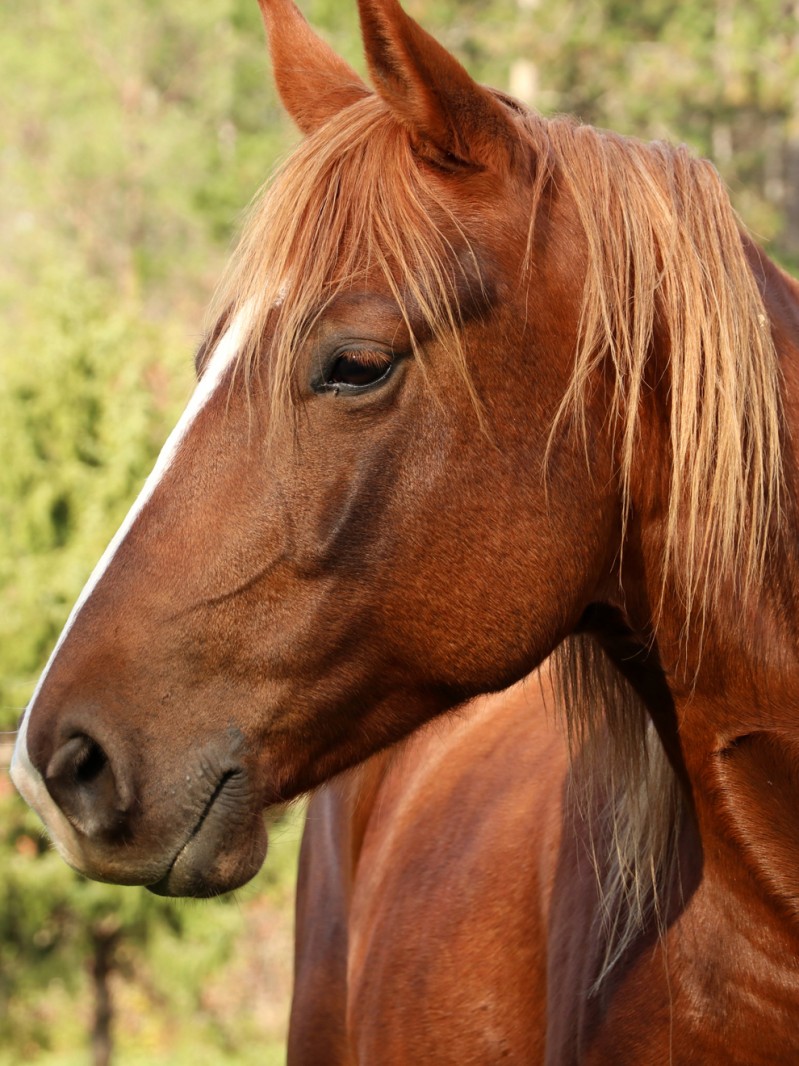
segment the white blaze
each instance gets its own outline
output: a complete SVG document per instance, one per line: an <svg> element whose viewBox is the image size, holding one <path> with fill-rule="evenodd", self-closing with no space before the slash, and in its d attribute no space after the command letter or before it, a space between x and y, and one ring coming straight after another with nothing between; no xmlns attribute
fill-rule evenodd
<svg viewBox="0 0 799 1066"><path fill-rule="evenodd" d="M158 486L173 463L182 443L195 420L217 390L239 349L249 316L246 308L231 324L221 338L186 408L160 453L153 469L125 519L91 574L72 610L29 703L14 749L11 766L11 776L18 790L43 819L63 857L74 866L79 866L79 837L50 796L41 776L30 760L27 749L26 738L29 719L35 708L36 700L54 661L85 604L109 567L117 551L154 494Z"/></svg>

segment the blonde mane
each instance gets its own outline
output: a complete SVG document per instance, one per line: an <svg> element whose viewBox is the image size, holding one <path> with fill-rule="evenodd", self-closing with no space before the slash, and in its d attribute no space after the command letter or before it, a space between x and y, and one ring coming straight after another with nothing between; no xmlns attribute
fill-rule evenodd
<svg viewBox="0 0 799 1066"><path fill-rule="evenodd" d="M716 170L681 147L642 143L574 123L527 114L519 118L520 143L529 145L530 159L544 160L530 191L530 258L535 254L534 229L539 202L551 182L573 202L587 244L587 271L574 367L556 422L580 427L590 385L601 368L612 380L610 424L616 435L625 520L629 513L640 431L640 410L650 391L655 340L668 355L659 387L667 391L670 473L665 525L662 581L682 604L684 636L730 588L744 597L762 578L769 539L779 520L782 479L780 394L777 361L765 308L745 255L741 229ZM214 307L216 316L256 308L241 362L252 367L266 329L275 325L268 366L273 420L289 406L296 356L317 319L337 293L380 277L398 302L413 337L412 321L422 320L470 386L454 294L468 244L466 228L442 202L414 155L407 134L376 95L347 108L296 149L257 201ZM599 856L607 950L601 975L608 972L659 904L659 890L674 870L680 815L679 789L643 704L603 652L587 637L570 637L557 653L560 693L570 731L606 803L613 844L612 855Z"/></svg>
<svg viewBox="0 0 799 1066"><path fill-rule="evenodd" d="M779 366L763 301L744 251L742 229L716 170L681 147L643 143L560 119L545 124L532 120L533 136L544 136L559 181L572 197L590 250L575 370L558 417L581 425L586 393L600 366L612 368L611 424L620 444L620 476L626 520L638 450L640 409L651 387L653 343L658 329L668 340L667 374L670 465L660 596L652 622L655 638L667 586L673 603L682 604L682 644L701 648L705 619L723 594L743 603L763 579L768 548L780 524L783 481ZM610 854L594 856L601 889L604 956L597 988L651 916L660 928L664 917L663 885L678 886L677 846L682 817L681 791L642 700L592 638L572 635L555 653L555 675L573 749L580 751L580 780L576 785L577 801L587 813L601 810L604 825L594 826L596 837L612 841ZM699 654L694 650L693 669L698 669Z"/></svg>

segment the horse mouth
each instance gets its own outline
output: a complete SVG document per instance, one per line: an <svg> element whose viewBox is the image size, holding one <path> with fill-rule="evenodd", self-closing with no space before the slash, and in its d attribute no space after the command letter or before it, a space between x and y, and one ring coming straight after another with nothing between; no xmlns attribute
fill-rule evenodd
<svg viewBox="0 0 799 1066"><path fill-rule="evenodd" d="M267 836L260 809L254 807L252 793L243 770L228 770L222 774L185 843L181 846L163 877L147 888L156 895L204 898L220 895L239 888L258 873L266 856Z"/></svg>

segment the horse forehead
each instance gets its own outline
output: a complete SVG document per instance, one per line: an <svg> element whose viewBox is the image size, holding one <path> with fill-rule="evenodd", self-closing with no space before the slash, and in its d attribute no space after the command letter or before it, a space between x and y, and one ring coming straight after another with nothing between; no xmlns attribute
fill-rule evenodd
<svg viewBox="0 0 799 1066"><path fill-rule="evenodd" d="M429 311L421 304L434 305L442 294L428 291L423 282L406 272L397 279L396 288L390 289L384 277L377 277L368 287L346 288L336 294L325 306L324 319L358 319L366 325L404 324L410 328L417 340L423 340L429 329ZM467 242L459 234L459 247L453 243L449 277L445 282L446 298L457 311L457 320L462 324L486 314L495 301L498 275L500 271L494 256L481 242Z"/></svg>

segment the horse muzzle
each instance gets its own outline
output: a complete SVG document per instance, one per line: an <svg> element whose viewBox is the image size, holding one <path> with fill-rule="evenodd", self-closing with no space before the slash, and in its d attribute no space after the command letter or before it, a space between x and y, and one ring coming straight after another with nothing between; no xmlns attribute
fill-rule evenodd
<svg viewBox="0 0 799 1066"><path fill-rule="evenodd" d="M267 836L260 810L253 807L251 791L246 773L239 769L224 771L189 837L177 853L165 875L157 882L147 887L158 895L202 897L214 896L239 887L251 879L259 870L265 858L267 847Z"/></svg>
<svg viewBox="0 0 799 1066"><path fill-rule="evenodd" d="M115 883L146 886L160 895L210 897L238 888L256 875L266 856L267 840L261 807L241 757L241 737L227 734L190 753L179 763L142 773L142 757L135 758L127 746L73 723L53 742L39 734L29 748L29 711L20 729L11 768L12 779L25 800L37 811L63 858L79 872L93 879Z"/></svg>

